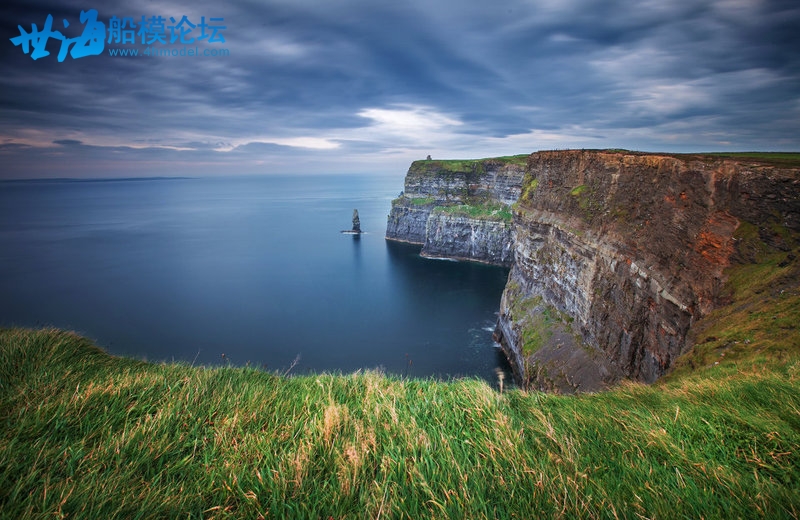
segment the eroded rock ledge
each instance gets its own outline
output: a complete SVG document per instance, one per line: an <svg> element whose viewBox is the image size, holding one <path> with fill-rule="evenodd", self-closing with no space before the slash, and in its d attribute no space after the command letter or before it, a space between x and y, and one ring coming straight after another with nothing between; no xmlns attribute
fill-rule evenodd
<svg viewBox="0 0 800 520"><path fill-rule="evenodd" d="M430 161L414 162L407 177L405 194L394 202L386 237L424 244L423 252L431 255L472 259L513 266L502 298L496 336L514 367L519 384L554 391L598 391L624 378L651 383L666 372L687 348L687 335L692 325L720 304L725 270L734 261L748 261L742 235L753 235L770 247L789 251L800 237L800 169L742 160L735 161L711 157L578 150L533 153L523 168L518 159L504 164L484 161L458 163L458 172ZM452 208L467 204L473 206L515 202L511 221ZM484 164L467 171L464 164Z"/></svg>

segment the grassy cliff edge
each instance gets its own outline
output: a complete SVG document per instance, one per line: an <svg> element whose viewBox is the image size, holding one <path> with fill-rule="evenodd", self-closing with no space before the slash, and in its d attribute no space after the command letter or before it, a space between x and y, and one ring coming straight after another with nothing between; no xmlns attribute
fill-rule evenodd
<svg viewBox="0 0 800 520"><path fill-rule="evenodd" d="M65 331L5 329L0 334L0 516L7 518L57 517L366 518L692 517L796 517L800 512L800 357L788 354L780 359L737 358L671 378L655 385L627 384L607 393L566 397L516 391L500 393L478 380L443 381L398 379L373 372L288 378L247 368L205 368L174 364L151 364L107 355L86 339Z"/></svg>

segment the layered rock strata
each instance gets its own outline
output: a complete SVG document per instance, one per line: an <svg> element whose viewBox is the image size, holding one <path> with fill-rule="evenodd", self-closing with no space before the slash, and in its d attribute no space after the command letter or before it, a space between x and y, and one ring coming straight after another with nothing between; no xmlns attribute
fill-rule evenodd
<svg viewBox="0 0 800 520"><path fill-rule="evenodd" d="M449 213L441 209L435 210L428 215L425 228L425 240L421 255L427 257L479 261L504 266L512 265L514 256L512 223L501 219L479 218Z"/></svg>
<svg viewBox="0 0 800 520"><path fill-rule="evenodd" d="M423 245L422 252L423 256L465 259L510 267L513 261L513 243L510 207L519 197L527 159L523 157L504 158L470 161L414 161L406 174L404 193L393 201L387 223L386 238Z"/></svg>
<svg viewBox="0 0 800 520"><path fill-rule="evenodd" d="M564 391L601 389L623 377L651 383L666 372L687 346L686 337L692 325L719 304L724 272L738 254L736 230L743 226L755 228L765 242L788 251L800 231L800 170L769 165L717 159L707 156L675 156L613 152L559 151L535 153L530 157L522 194L514 212L515 260L502 300L496 336L514 364L520 381L533 387Z"/></svg>

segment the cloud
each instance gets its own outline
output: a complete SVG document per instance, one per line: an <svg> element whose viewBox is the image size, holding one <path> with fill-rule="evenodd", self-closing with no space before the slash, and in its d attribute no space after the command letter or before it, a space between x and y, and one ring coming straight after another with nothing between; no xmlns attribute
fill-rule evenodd
<svg viewBox="0 0 800 520"><path fill-rule="evenodd" d="M321 137L288 137L286 138L263 138L230 148L224 147L218 147L216 151L227 151L231 149L257 144L261 144L276 145L288 147L315 150L332 150L340 147L340 143Z"/></svg>
<svg viewBox="0 0 800 520"><path fill-rule="evenodd" d="M539 148L615 147L670 151L800 149L800 33L800 7L789 1L679 0L672 2L612 0L510 1L495 6L477 0L391 3L350 0L323 3L316 0L217 3L168 0L157 2L111 0L100 7L100 17L152 15L225 18L228 56L123 58L106 55L56 62L54 55L34 61L8 40L18 34L17 25L43 24L46 14L75 21L85 2L70 0L58 3L12 0L0 15L0 55L5 73L0 77L0 151L14 170L4 169L2 176L61 176L65 165L87 175L154 175L238 170L249 173L297 171L390 171L419 156L480 157L532 152Z"/></svg>

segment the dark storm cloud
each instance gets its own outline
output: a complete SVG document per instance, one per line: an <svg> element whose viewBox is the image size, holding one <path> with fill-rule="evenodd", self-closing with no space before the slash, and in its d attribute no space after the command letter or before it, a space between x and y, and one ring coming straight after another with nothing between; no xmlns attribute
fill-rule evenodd
<svg viewBox="0 0 800 520"><path fill-rule="evenodd" d="M735 0L658 2L510 1L491 5L481 2L272 1L268 2L104 2L102 6L71 0L62 2L12 2L0 15L0 54L4 72L0 80L0 158L7 165L3 177L61 176L64 169L80 175L184 174L235 171L250 173L311 169L323 171L391 171L424 154L476 157L567 147L621 147L652 150L797 149L800 133L799 8L792 2ZM107 54L57 62L58 42L50 41L50 56L34 61L8 40L35 23L41 28L48 13L54 16L54 30L67 18L77 32L79 11L96 7L105 23L112 16L152 16L225 17L226 57L112 57Z"/></svg>

